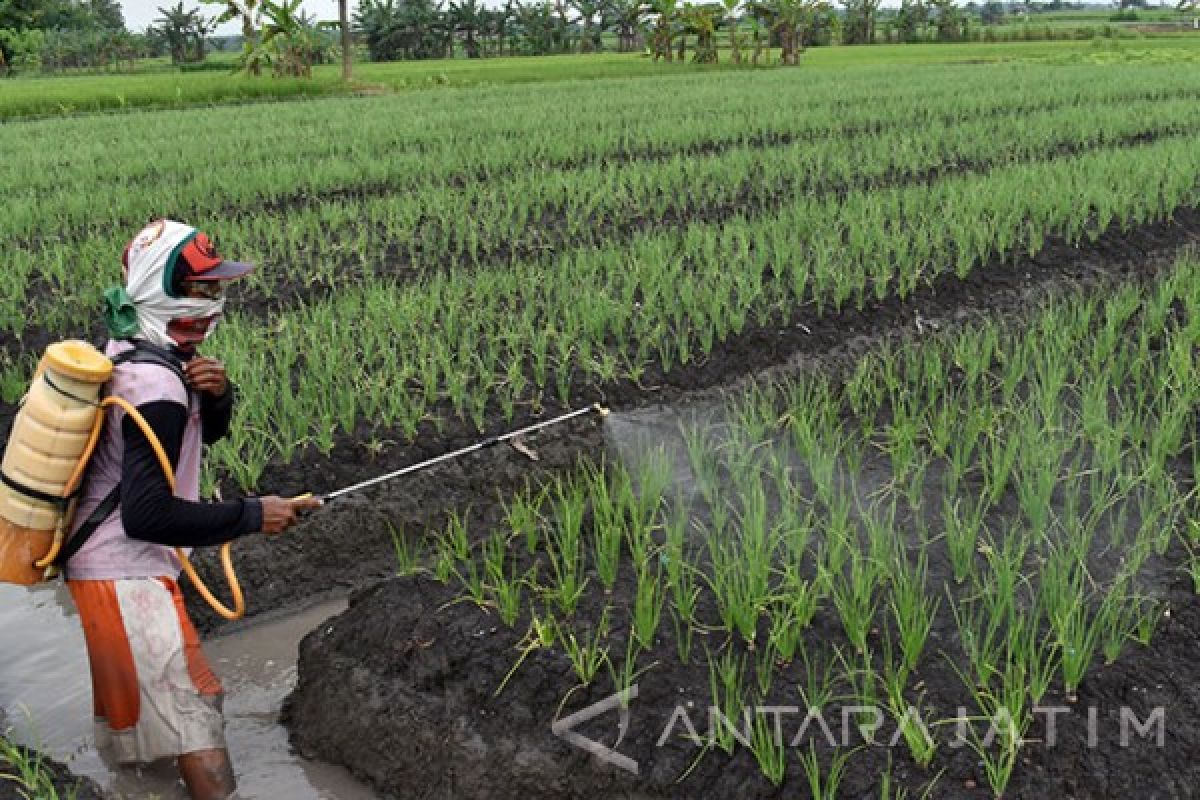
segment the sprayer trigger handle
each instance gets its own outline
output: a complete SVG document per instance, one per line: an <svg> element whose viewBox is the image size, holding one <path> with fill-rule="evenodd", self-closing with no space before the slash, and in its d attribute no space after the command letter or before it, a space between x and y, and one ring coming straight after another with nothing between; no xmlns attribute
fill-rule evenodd
<svg viewBox="0 0 1200 800"><path fill-rule="evenodd" d="M309 499L314 497L320 505L325 505L325 498L319 495L315 495L311 492L306 492L299 495L297 495L291 498L292 501ZM307 513L312 509L304 509L298 512L302 514Z"/></svg>

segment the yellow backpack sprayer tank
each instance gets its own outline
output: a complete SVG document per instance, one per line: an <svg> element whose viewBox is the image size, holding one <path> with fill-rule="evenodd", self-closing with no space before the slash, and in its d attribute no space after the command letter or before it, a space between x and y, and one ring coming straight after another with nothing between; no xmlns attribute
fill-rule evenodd
<svg viewBox="0 0 1200 800"><path fill-rule="evenodd" d="M113 371L115 363L86 342L70 340L48 346L29 391L17 413L0 468L0 582L32 585L57 576L56 562L71 526L79 487L102 430L106 408L117 404L138 425L154 450L171 489L175 489L174 469L154 432L136 408L120 397L99 397ZM221 547L221 562L233 596L232 610L219 602L198 576L183 550L175 548L183 569L199 593L218 614L230 620L244 616L245 602L232 562L230 543Z"/></svg>
<svg viewBox="0 0 1200 800"><path fill-rule="evenodd" d="M114 369L111 361L86 342L66 341L49 346L42 360L32 385L15 418L0 470L0 581L29 585L45 580L46 571L70 525L75 503L73 496L79 486L86 463L98 437L102 418L98 395Z"/></svg>

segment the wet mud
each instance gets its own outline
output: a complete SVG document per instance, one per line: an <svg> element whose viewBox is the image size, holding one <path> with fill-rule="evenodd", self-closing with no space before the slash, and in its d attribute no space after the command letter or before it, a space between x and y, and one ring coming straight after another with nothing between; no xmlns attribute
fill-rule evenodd
<svg viewBox="0 0 1200 800"><path fill-rule="evenodd" d="M39 749L63 800L73 796L67 790L79 784L79 800L103 796L107 800L187 800L188 796L170 759L143 768L121 767L95 746L88 661L75 608L62 585L31 589L0 584L0 730L10 730L9 741ZM279 709L296 681L297 644L303 635L345 608L345 600L321 604L301 614L276 613L260 616L243 631L205 641L204 649L226 692L225 711L227 740L239 785L238 800L369 800L376 795L340 767L303 761L290 747L288 732L279 723ZM12 794L18 785L2 776L12 770L0 754L0 800L52 800L48 790Z"/></svg>

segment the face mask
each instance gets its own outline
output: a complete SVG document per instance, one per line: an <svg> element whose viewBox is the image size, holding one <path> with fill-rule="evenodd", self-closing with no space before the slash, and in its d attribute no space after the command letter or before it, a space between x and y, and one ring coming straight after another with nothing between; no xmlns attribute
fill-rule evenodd
<svg viewBox="0 0 1200 800"><path fill-rule="evenodd" d="M184 268L177 264L179 251L198 232L194 228L174 221L160 220L143 229L133 240L125 255L127 277L124 289L109 290L106 294L106 316L111 334L117 338L141 337L161 347L180 346L189 349L200 343L211 333L223 311L224 300L170 296L174 268Z"/></svg>

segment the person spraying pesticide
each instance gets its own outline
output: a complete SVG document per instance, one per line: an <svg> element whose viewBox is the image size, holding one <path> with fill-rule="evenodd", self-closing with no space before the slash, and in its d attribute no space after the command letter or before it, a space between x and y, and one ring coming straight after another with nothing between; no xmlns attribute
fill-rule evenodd
<svg viewBox="0 0 1200 800"><path fill-rule="evenodd" d="M125 399L125 403L108 407L83 480L65 549L59 557L82 624L91 667L98 745L121 763L144 763L175 757L182 780L194 800L217 800L233 794L235 782L224 738L222 688L205 659L177 583L188 548L220 545L250 533L280 534L297 522L299 512L320 505L320 499L269 496L222 502L200 502L199 487L202 447L222 439L229 430L236 391L218 360L197 353L223 314L225 286L254 267L220 258L203 232L174 220L158 220L137 233L122 256L125 287L105 292L106 320L111 337L104 352L114 366L101 394Z"/></svg>
<svg viewBox="0 0 1200 800"><path fill-rule="evenodd" d="M122 256L125 285L105 292L106 321L111 337L102 353L86 341L66 340L47 347L27 394L17 409L0 464L0 582L31 586L63 574L79 612L91 669L98 747L120 763L138 764L172 757L193 800L223 800L234 793L235 781L224 739L221 686L205 659L177 582L182 570L216 613L233 620L245 613L245 601L230 558L230 542L249 533L279 534L295 524L299 513L414 472L593 413L609 413L597 403L317 497L262 497L223 502L199 502L201 449L227 435L236 393L220 361L198 354L224 311L226 285L251 271L251 265L221 259L203 233L178 221L158 220L137 233ZM233 597L232 610L217 600L190 565L189 548L217 545Z"/></svg>

